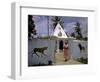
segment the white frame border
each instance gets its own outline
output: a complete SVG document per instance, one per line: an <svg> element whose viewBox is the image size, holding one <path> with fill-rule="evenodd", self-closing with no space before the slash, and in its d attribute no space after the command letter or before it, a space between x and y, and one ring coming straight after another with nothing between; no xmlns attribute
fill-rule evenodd
<svg viewBox="0 0 100 82"><path fill-rule="evenodd" d="M20 10L21 12L21 7L26 7L27 5L27 7L42 8L51 9L66 10L81 11L90 11L95 12L96 15L96 8L90 7L77 7L69 6L66 8L60 6L60 8L55 6L50 6L49 4L47 8L44 4L27 3L12 3L12 10L11 15L12 13L11 17L12 15L11 21L12 19L11 23L12 21L11 26L12 27L11 30L12 34L11 35L11 42L12 40L11 45L12 43L11 50L11 55L12 53L11 58L11 77L14 79L26 79L21 76L22 74L21 73L22 69L21 71L21 66L22 64L20 60L21 60L21 54L20 56L21 52L21 45L20 47L21 43L20 44L21 41L21 35L20 37L21 33L20 35L21 31L20 27L21 25L20 19L21 20L20 18L21 16L20 12L21 14ZM31 76L26 76L29 77Z"/></svg>

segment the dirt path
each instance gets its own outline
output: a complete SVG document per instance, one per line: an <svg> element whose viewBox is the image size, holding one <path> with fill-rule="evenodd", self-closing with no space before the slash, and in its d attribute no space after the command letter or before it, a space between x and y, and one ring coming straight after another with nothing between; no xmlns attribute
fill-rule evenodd
<svg viewBox="0 0 100 82"><path fill-rule="evenodd" d="M66 62L64 61L63 52L59 52L61 53L56 53L55 56L55 63L53 64L58 65L69 65L72 64L70 65L75 64L81 64L81 63L75 60L71 59Z"/></svg>

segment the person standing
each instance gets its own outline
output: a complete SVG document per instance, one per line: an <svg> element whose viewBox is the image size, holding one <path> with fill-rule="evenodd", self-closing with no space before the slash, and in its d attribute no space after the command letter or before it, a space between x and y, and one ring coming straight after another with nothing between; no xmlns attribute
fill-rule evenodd
<svg viewBox="0 0 100 82"><path fill-rule="evenodd" d="M69 47L68 42L65 42L64 47L64 56L66 62L68 59L68 53Z"/></svg>

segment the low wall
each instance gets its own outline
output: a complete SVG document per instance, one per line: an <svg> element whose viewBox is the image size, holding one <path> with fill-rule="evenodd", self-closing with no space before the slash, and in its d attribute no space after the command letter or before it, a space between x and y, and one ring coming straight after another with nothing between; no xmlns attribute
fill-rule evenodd
<svg viewBox="0 0 100 82"><path fill-rule="evenodd" d="M48 64L48 61L54 61L55 46L56 41L55 40L43 39L35 39L33 40L28 42L28 54L29 52L28 57L28 65L31 65L29 66L36 64L43 64L41 63L45 64ZM70 40L68 41L69 45L71 58L75 59L83 57L83 58L87 58L88 56L87 52L88 54L87 47L87 41L74 40ZM43 47L48 47L47 50L45 50L44 54L45 52L47 56L39 57L35 54L29 53L30 52L35 48L42 48ZM81 51L78 45L79 43L83 46L81 47L84 47L84 50ZM41 53L38 53L37 51L37 53L41 55ZM58 43L57 45L59 45Z"/></svg>
<svg viewBox="0 0 100 82"><path fill-rule="evenodd" d="M28 42L28 54L29 52L28 57L28 65L40 64L44 63L42 64L48 64L48 61L53 61L54 59L54 52L55 48L54 50L55 46L55 41L54 40L44 39L35 39L33 40ZM39 57L35 54L29 53L35 48L42 48L43 47L48 47L47 50L45 50L44 54L45 52L46 56L40 57ZM42 54L40 53L36 52L40 55ZM32 55L33 55L33 56L32 57Z"/></svg>
<svg viewBox="0 0 100 82"><path fill-rule="evenodd" d="M87 47L87 41L74 40L70 40L69 43L70 48L71 58L75 59L83 57L84 58L88 58L88 47L87 49L88 45ZM79 45L80 43L83 48L81 51L78 45Z"/></svg>

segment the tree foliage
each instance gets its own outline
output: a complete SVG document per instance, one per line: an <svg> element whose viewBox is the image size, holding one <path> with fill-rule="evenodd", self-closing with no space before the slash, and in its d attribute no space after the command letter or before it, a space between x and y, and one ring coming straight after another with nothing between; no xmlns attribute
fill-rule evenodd
<svg viewBox="0 0 100 82"><path fill-rule="evenodd" d="M72 35L70 36L75 37L75 33L74 32L70 34Z"/></svg>
<svg viewBox="0 0 100 82"><path fill-rule="evenodd" d="M78 39L82 39L83 38L82 35L81 31L80 24L79 22L76 22L75 26L76 24L75 29L75 31L77 35L76 38Z"/></svg>
<svg viewBox="0 0 100 82"><path fill-rule="evenodd" d="M32 37L32 35L36 35L37 34L36 31L35 27L34 20L32 20L33 16L32 15L28 15L28 37Z"/></svg>
<svg viewBox="0 0 100 82"><path fill-rule="evenodd" d="M59 22L62 27L63 29L63 23L64 23L59 16L55 16L51 19L53 23L53 30L54 30L57 24L58 24Z"/></svg>

